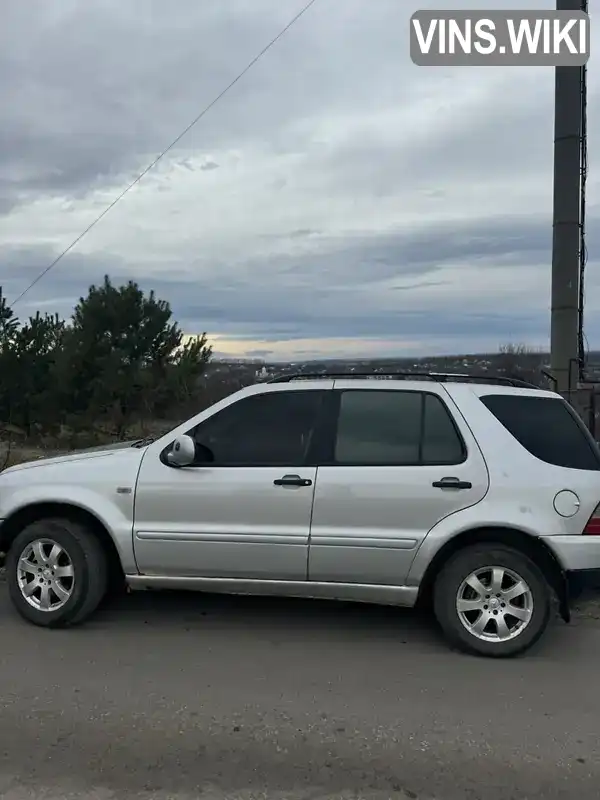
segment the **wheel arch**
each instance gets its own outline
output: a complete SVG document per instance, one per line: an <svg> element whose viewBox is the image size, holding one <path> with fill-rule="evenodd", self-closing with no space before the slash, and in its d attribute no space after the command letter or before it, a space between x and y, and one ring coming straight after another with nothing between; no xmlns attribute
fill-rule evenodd
<svg viewBox="0 0 600 800"><path fill-rule="evenodd" d="M442 568L454 554L467 547L478 544L502 544L518 551L529 557L542 571L548 582L557 595L561 615L566 622L570 619L567 587L563 569L551 549L539 538L516 528L501 526L469 529L458 534L447 542L438 550L428 566L420 585L417 604L430 606L434 583Z"/></svg>
<svg viewBox="0 0 600 800"><path fill-rule="evenodd" d="M75 504L63 502L35 502L17 509L4 520L0 528L0 552L5 553L9 550L12 543L22 530L33 522L46 518L65 518L83 525L96 537L101 544L108 558L111 579L117 584L125 580L121 561L117 547L113 538L103 522L89 510Z"/></svg>

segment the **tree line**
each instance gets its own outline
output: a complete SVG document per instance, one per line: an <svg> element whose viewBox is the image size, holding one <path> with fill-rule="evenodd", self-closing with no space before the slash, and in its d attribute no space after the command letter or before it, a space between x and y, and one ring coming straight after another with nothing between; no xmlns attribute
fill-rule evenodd
<svg viewBox="0 0 600 800"><path fill-rule="evenodd" d="M146 294L134 280L116 287L107 275L100 286L91 285L86 297L81 297L68 321L56 315L36 313L25 321L19 319L0 290L0 425L5 435L70 440L68 444L86 446L103 440L128 438L132 429L143 433L144 425L171 418L197 394L197 386L212 356L205 333L185 342L183 332L173 318L169 303L156 297L153 291Z"/></svg>
<svg viewBox="0 0 600 800"><path fill-rule="evenodd" d="M102 284L90 287L86 296L80 298L69 319L38 312L24 321L19 319L0 290L0 440L21 439L52 449L90 446L109 440L132 438L158 433L256 379L256 365L239 366L235 369L210 363L212 352L205 333L184 342L184 333L174 320L169 303L156 297L153 290L146 294L134 280L116 287L106 275ZM534 382L541 378L542 356L521 345L503 345L494 359L496 370Z"/></svg>

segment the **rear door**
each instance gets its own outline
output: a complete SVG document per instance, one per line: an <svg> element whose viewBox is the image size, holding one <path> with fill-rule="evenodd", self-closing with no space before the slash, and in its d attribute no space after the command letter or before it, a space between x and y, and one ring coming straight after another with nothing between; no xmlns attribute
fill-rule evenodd
<svg viewBox="0 0 600 800"><path fill-rule="evenodd" d="M481 501L488 490L488 472L480 450L462 416L452 411L452 402L443 388L435 384L423 392L422 385L367 381L336 381L334 393L334 419L330 450L318 468L309 549L309 580L394 585L403 585L417 549L429 530L444 517Z"/></svg>

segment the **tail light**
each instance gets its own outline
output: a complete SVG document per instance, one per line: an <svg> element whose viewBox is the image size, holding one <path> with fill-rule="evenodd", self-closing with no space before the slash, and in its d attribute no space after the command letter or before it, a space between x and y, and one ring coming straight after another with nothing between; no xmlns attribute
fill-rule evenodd
<svg viewBox="0 0 600 800"><path fill-rule="evenodd" d="M583 531L583 535L600 535L600 503L595 509L587 523Z"/></svg>

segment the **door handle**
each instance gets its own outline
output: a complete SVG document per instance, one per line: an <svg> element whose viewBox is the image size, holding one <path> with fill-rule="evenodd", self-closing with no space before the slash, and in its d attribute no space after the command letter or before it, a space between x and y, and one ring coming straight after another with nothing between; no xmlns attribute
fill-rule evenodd
<svg viewBox="0 0 600 800"><path fill-rule="evenodd" d="M302 478L298 475L284 475L282 478L274 480L274 485L279 486L290 486L307 487L312 485L312 480Z"/></svg>
<svg viewBox="0 0 600 800"><path fill-rule="evenodd" d="M468 481L462 481L455 477L445 477L440 480L432 483L432 487L436 488L445 489L466 490L472 488L472 483Z"/></svg>

